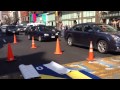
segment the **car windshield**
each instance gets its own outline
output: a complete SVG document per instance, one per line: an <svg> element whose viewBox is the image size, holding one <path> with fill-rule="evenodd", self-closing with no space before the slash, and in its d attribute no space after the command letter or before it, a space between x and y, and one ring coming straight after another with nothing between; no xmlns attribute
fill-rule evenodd
<svg viewBox="0 0 120 90"><path fill-rule="evenodd" d="M101 28L101 31L104 32L116 32L117 30L113 27L109 25L101 24L99 24L98 27L98 29Z"/></svg>
<svg viewBox="0 0 120 90"><path fill-rule="evenodd" d="M15 29L17 27L15 26L8 26L9 29Z"/></svg>
<svg viewBox="0 0 120 90"><path fill-rule="evenodd" d="M55 27L51 26L47 26L48 28L49 29L53 31L56 31Z"/></svg>
<svg viewBox="0 0 120 90"><path fill-rule="evenodd" d="M23 26L18 26L18 28L23 28Z"/></svg>
<svg viewBox="0 0 120 90"><path fill-rule="evenodd" d="M40 26L37 28L41 31L50 31L52 30L47 27L45 26Z"/></svg>

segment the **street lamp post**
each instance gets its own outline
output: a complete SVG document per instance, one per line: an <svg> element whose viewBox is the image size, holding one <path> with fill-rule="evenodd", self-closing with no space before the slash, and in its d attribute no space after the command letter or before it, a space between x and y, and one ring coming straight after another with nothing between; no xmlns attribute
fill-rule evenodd
<svg viewBox="0 0 120 90"><path fill-rule="evenodd" d="M80 17L79 13L80 14L79 10L77 13L78 17L78 25L80 23L79 18L80 20L79 16Z"/></svg>
<svg viewBox="0 0 120 90"><path fill-rule="evenodd" d="M59 29L59 24L58 15L58 11L55 11L55 18L56 24L56 28Z"/></svg>

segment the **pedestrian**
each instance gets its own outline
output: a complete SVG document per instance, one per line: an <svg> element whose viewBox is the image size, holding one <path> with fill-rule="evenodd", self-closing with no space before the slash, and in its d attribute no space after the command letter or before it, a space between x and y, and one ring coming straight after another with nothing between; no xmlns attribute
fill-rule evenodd
<svg viewBox="0 0 120 90"><path fill-rule="evenodd" d="M117 30L120 31L120 19L118 19L117 24Z"/></svg>
<svg viewBox="0 0 120 90"><path fill-rule="evenodd" d="M66 27L62 26L61 33L61 37L64 37L64 32L65 28Z"/></svg>
<svg viewBox="0 0 120 90"><path fill-rule="evenodd" d="M77 25L77 21L75 19L74 21L74 25Z"/></svg>
<svg viewBox="0 0 120 90"><path fill-rule="evenodd" d="M115 29L117 29L117 22L114 18L112 24Z"/></svg>

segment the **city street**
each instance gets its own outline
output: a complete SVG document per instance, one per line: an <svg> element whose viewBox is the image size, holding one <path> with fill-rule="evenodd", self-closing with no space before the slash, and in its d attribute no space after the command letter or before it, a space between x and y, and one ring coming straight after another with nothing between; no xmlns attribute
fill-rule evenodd
<svg viewBox="0 0 120 90"><path fill-rule="evenodd" d="M20 72L18 66L21 64L29 65L30 64L37 65L49 63L50 61L54 61L60 64L64 64L76 62L81 61L85 61L88 56L88 54L89 48L74 46L71 47L67 45L67 44L64 39L65 38L60 38L61 50L62 48L63 54L61 55L56 55L54 54L56 45L56 41L51 41L43 42L35 41L35 43L37 47L36 49L31 49L31 40L28 40L26 36L22 33L19 35L17 35L17 44L13 44L13 36L8 36L5 38L6 42L5 43L2 39L0 42L1 43L0 46L0 76L5 76L3 77L4 79L6 75L16 75L9 78L20 78L21 73ZM7 62L7 44L9 42L10 42L12 47L12 50L16 60L12 62ZM120 53L116 53L102 54L95 50L94 49L95 58L102 58L116 56L120 54Z"/></svg>

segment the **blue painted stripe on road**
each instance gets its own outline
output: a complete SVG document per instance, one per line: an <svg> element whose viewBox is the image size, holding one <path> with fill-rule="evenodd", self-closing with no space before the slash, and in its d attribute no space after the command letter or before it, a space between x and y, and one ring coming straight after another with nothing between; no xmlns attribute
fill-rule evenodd
<svg viewBox="0 0 120 90"><path fill-rule="evenodd" d="M101 61L96 61L99 63L103 65L108 65L110 69L111 68L115 66L114 65L106 63L107 62Z"/></svg>
<svg viewBox="0 0 120 90"><path fill-rule="evenodd" d="M97 76L87 72L84 70L80 70L80 72L88 76L93 79L101 79Z"/></svg>
<svg viewBox="0 0 120 90"><path fill-rule="evenodd" d="M84 70L88 72L93 72L93 70L89 69L89 68L83 65L81 65L79 66L86 68Z"/></svg>

